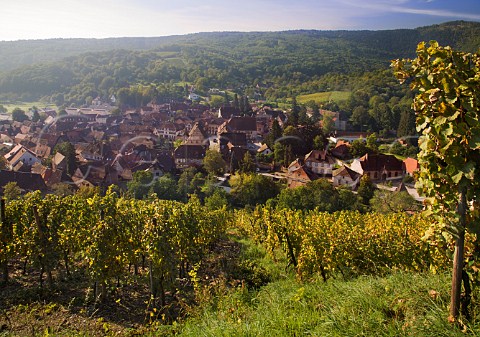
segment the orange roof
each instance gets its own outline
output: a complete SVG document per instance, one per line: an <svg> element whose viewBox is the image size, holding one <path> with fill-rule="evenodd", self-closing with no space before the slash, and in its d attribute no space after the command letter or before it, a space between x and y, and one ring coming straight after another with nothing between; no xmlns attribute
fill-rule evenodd
<svg viewBox="0 0 480 337"><path fill-rule="evenodd" d="M407 158L402 162L404 162L405 168L406 171L411 174L419 169L419 165L417 160L413 158Z"/></svg>

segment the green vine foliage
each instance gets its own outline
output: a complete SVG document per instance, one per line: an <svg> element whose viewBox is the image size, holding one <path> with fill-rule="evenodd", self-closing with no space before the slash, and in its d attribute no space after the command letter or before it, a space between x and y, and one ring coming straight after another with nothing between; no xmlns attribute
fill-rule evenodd
<svg viewBox="0 0 480 337"><path fill-rule="evenodd" d="M416 115L417 130L421 135L419 140L420 150L418 157L420 168L417 187L426 197L426 213L435 223L425 237L448 249L453 247L452 240L465 229L467 230L466 245L466 265L471 267L475 263L473 254L477 245L476 238L479 231L475 208L478 199L480 180L480 125L479 121L480 95L480 55L476 53L466 53L453 50L449 47L441 47L435 40L427 44L423 42L418 45L415 59L392 60L392 67L397 78L402 82L409 81L411 88L416 94L413 105ZM460 212L458 212L460 192L465 192L468 207L466 229L461 225Z"/></svg>

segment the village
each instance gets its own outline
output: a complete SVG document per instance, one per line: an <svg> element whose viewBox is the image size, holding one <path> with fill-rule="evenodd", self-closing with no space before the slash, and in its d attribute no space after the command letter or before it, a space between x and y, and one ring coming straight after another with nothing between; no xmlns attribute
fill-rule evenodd
<svg viewBox="0 0 480 337"><path fill-rule="evenodd" d="M38 190L50 194L58 184L67 184L74 190L85 186L105 188L111 185L117 185L124 188L138 171L149 171L155 179L169 173L178 174L188 167L201 168L208 150L219 152L227 165L225 177L219 177L219 185L228 191L228 177L238 169L240 162L248 152L255 161L257 173L285 182L288 188L294 188L324 177L335 186L346 186L355 191L358 187L362 176L367 175L379 187L393 191L402 190L409 192L416 200L421 200L412 185L407 186L402 182L405 176L412 176L418 168L418 162L411 157L401 161L393 155L378 153L368 153L358 158L353 158L350 153L351 142L357 139L365 139L369 133L346 131L347 121L341 121L338 113L320 109L322 115L330 115L334 124L333 131L329 138L330 144L323 149L314 149L302 157L296 158L287 165L276 165L272 160L266 161L261 158L272 157L273 151L265 142L265 137L269 134L274 123L282 127L288 119L288 112L270 107L252 105L252 115L243 115L236 107L226 106L215 109L197 103L193 100L162 103L151 102L144 107L112 113L116 107L96 97L90 106L81 108L66 108L61 115L52 109L39 110L45 118L35 122L29 119L23 121L1 120L0 125L0 139L4 156L4 168L0 172L0 187L14 181L23 192ZM58 151L54 153L56 146L63 143L71 144L74 150L74 162Z"/></svg>

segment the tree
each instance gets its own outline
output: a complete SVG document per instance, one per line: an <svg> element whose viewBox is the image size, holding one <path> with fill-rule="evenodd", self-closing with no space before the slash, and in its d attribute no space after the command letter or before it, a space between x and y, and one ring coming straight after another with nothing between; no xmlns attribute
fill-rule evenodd
<svg viewBox="0 0 480 337"><path fill-rule="evenodd" d="M417 211L418 207L417 203L413 197L406 191L393 192L386 190L376 190L370 202L372 209L373 210L380 213L396 213L410 211Z"/></svg>
<svg viewBox="0 0 480 337"><path fill-rule="evenodd" d="M277 119L273 119L272 126L270 130L265 139L266 144L272 149L273 148L276 141L281 137L283 132L281 127L279 124Z"/></svg>
<svg viewBox="0 0 480 337"><path fill-rule="evenodd" d="M204 168L207 172L215 175L219 175L224 173L225 171L226 163L222 157L222 155L217 151L211 150L207 150L205 156L203 160L203 164Z"/></svg>
<svg viewBox="0 0 480 337"><path fill-rule="evenodd" d="M400 115L400 119L397 130L397 136L400 137L411 136L415 134L415 118L414 111L410 109L404 109L406 110L402 110Z"/></svg>
<svg viewBox="0 0 480 337"><path fill-rule="evenodd" d="M319 179L308 183L306 185L291 189L283 189L277 197L277 206L280 210L281 208L311 210L316 209L322 212L334 212L340 210L340 201L338 192L332 184L325 179Z"/></svg>
<svg viewBox="0 0 480 337"><path fill-rule="evenodd" d="M73 190L72 189L72 185L67 183L55 183L51 188L53 194L60 196L65 196L74 194Z"/></svg>
<svg viewBox="0 0 480 337"><path fill-rule="evenodd" d="M417 91L413 104L416 115L417 130L420 134L420 152L418 156L420 170L418 177L417 186L428 199L428 214L437 221L431 232L438 234L433 238L444 242L446 237L452 238L443 243L446 248L451 241L456 242L454 247L450 313L449 321L457 321L460 311L461 286L463 281L465 293L462 311L468 319L468 303L470 299L470 285L464 266L470 266L475 262L466 261L464 256L466 230L478 234L478 209L471 210L467 205L478 205L479 198L480 176L478 169L480 162L480 53L471 54L455 51L448 47L442 47L435 41L431 41L428 47L424 42L418 44L415 59L392 60L395 75L402 82L411 81L411 89Z"/></svg>
<svg viewBox="0 0 480 337"><path fill-rule="evenodd" d="M7 108L6 108L2 105L0 103L0 113L6 113L8 111Z"/></svg>
<svg viewBox="0 0 480 337"><path fill-rule="evenodd" d="M22 191L16 182L8 182L3 188L3 195L6 200L13 200L18 199L21 195Z"/></svg>
<svg viewBox="0 0 480 337"><path fill-rule="evenodd" d="M311 109L311 118L314 123L318 122L320 119L321 118L320 109L319 105L313 100L311 100L306 103L306 106Z"/></svg>
<svg viewBox="0 0 480 337"><path fill-rule="evenodd" d="M240 110L240 105L238 97L238 96L235 92L234 96L233 107L239 110Z"/></svg>
<svg viewBox="0 0 480 337"><path fill-rule="evenodd" d="M317 135L313 140L313 149L318 150L323 150L325 147L325 141L323 136L319 135Z"/></svg>
<svg viewBox="0 0 480 337"><path fill-rule="evenodd" d="M34 122L38 122L40 119L40 115L37 107L36 106L32 106L29 110L32 114L32 118L30 119Z"/></svg>
<svg viewBox="0 0 480 337"><path fill-rule="evenodd" d="M231 194L236 204L240 206L245 206L247 205L254 206L258 204L263 204L269 199L276 197L280 189L279 185L273 181L273 180L262 175L252 174L237 174L231 177L230 182L231 188L232 186Z"/></svg>
<svg viewBox="0 0 480 337"><path fill-rule="evenodd" d="M12 119L15 121L22 122L28 119L27 114L26 116L25 111L17 107L12 111Z"/></svg>
<svg viewBox="0 0 480 337"><path fill-rule="evenodd" d="M280 165L285 165L284 161L285 159L285 154L286 150L284 145L279 141L276 141L274 144L274 150L273 148L274 153L274 157L275 165L282 166Z"/></svg>
<svg viewBox="0 0 480 337"><path fill-rule="evenodd" d="M201 173L197 171L197 169L193 167L189 167L183 171L179 178L177 188L177 192L180 199L184 201L188 201L188 195L198 193L200 190L200 186L206 181Z"/></svg>
<svg viewBox="0 0 480 337"><path fill-rule="evenodd" d="M352 142L349 152L350 151L351 156L355 158L361 157L367 153L368 151L368 149L364 140L362 139L357 139Z"/></svg>
<svg viewBox="0 0 480 337"><path fill-rule="evenodd" d="M35 109L34 111L33 109L32 118L31 120L34 122L38 122L41 118L39 113L37 109Z"/></svg>
<svg viewBox="0 0 480 337"><path fill-rule="evenodd" d="M170 200L178 200L177 187L177 182L171 174L165 174L154 182L151 188L151 191L156 194L159 199Z"/></svg>
<svg viewBox="0 0 480 337"><path fill-rule="evenodd" d="M224 93L223 101L224 99L224 104L225 106L229 106L230 104L228 93L226 90Z"/></svg>
<svg viewBox="0 0 480 337"><path fill-rule="evenodd" d="M373 133L366 137L366 145L368 152L378 152L377 138L377 134L375 133Z"/></svg>
<svg viewBox="0 0 480 337"><path fill-rule="evenodd" d="M369 205L370 200L373 196L374 195L375 187L370 178L368 175L365 175L361 177L360 182L357 193L361 198L362 203L366 205Z"/></svg>
<svg viewBox="0 0 480 337"><path fill-rule="evenodd" d="M297 100L295 96L292 99L292 107L289 115L287 121L288 125L293 126L297 126L299 122L300 112L301 109L297 102Z"/></svg>
<svg viewBox="0 0 480 337"><path fill-rule="evenodd" d="M245 100L243 94L241 97L240 95L239 102L239 109L242 114L246 113L245 112Z"/></svg>
<svg viewBox="0 0 480 337"><path fill-rule="evenodd" d="M127 183L127 190L131 193L134 198L139 199L143 199L148 196L150 189L154 182L152 173L147 171L138 171L133 174L133 179Z"/></svg>
<svg viewBox="0 0 480 337"><path fill-rule="evenodd" d="M248 96L245 96L244 101L245 99L244 104L245 113L248 115L251 115L253 111L251 106L249 100Z"/></svg>
<svg viewBox="0 0 480 337"><path fill-rule="evenodd" d="M364 125L368 125L370 121L370 116L368 113L367 109L363 106L358 106L353 109L351 118L350 119L353 125L358 126L362 131Z"/></svg>
<svg viewBox="0 0 480 337"><path fill-rule="evenodd" d="M335 129L335 125L333 117L331 114L324 114L322 121L322 128L323 134L327 135L327 136Z"/></svg>
<svg viewBox="0 0 480 337"><path fill-rule="evenodd" d="M224 98L221 96L216 95L212 95L209 100L209 104L211 107L218 108L224 105Z"/></svg>
<svg viewBox="0 0 480 337"><path fill-rule="evenodd" d="M251 152L247 151L242 159L239 164L239 171L242 173L252 173L256 171L256 165L254 159L250 153Z"/></svg>
<svg viewBox="0 0 480 337"><path fill-rule="evenodd" d="M75 172L76 168L76 154L74 146L69 142L63 142L58 144L57 144L54 149L54 155L57 151L58 152L65 156L66 162L66 169L69 175L71 175Z"/></svg>
<svg viewBox="0 0 480 337"><path fill-rule="evenodd" d="M8 163L6 159L2 154L0 157L0 170L2 170L7 169L8 165Z"/></svg>
<svg viewBox="0 0 480 337"><path fill-rule="evenodd" d="M79 196L83 199L86 199L94 197L96 195L100 195L100 187L98 186L81 186L76 192L75 194Z"/></svg>
<svg viewBox="0 0 480 337"><path fill-rule="evenodd" d="M211 196L205 198L205 206L210 210L216 210L221 209L224 207L228 207L228 198L227 194L224 189L218 188L217 187Z"/></svg>

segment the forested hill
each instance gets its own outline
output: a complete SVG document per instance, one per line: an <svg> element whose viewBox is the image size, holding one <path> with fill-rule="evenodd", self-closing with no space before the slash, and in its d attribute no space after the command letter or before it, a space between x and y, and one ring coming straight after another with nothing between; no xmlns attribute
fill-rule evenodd
<svg viewBox="0 0 480 337"><path fill-rule="evenodd" d="M328 74L355 74L387 68L391 59L412 56L418 42L435 39L442 45L449 45L459 50L476 51L480 46L480 23L457 21L439 25L410 29L378 31L325 31L305 30L278 32L232 32L202 33L178 36L147 38L77 39L32 40L12 42L0 42L0 92L4 98L37 99L41 97L54 97L59 101L81 103L86 97L109 94L128 84L141 83L157 83L196 82L201 87L237 87L269 82L277 86L290 86L318 79Z"/></svg>

